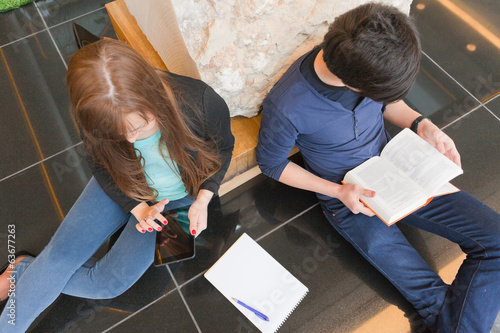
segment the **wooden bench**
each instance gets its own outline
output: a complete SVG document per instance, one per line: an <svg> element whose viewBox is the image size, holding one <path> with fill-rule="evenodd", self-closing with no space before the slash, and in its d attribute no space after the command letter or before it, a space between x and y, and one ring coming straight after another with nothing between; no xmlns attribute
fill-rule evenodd
<svg viewBox="0 0 500 333"><path fill-rule="evenodd" d="M237 116L231 118L231 126L232 132L235 138L235 145L231 163L221 186L219 194L221 196L226 193L259 174L261 174L256 162L256 149L258 133L260 125L260 115L252 118ZM135 18L131 15L126 6L124 0L117 0L105 5L118 38L126 43L136 50L153 66L164 70L168 70L164 63L138 25ZM295 147L291 154L298 151Z"/></svg>

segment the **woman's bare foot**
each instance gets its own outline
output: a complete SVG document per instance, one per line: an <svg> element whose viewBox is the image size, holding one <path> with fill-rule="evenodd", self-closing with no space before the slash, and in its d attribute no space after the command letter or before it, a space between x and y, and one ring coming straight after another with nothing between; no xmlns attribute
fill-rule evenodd
<svg viewBox="0 0 500 333"><path fill-rule="evenodd" d="M0 275L0 301L1 301L5 300L8 296L10 284L11 280L7 280L11 277L13 269L9 265L2 275ZM29 255L22 255L24 256L17 257L14 262L14 267L23 259Z"/></svg>

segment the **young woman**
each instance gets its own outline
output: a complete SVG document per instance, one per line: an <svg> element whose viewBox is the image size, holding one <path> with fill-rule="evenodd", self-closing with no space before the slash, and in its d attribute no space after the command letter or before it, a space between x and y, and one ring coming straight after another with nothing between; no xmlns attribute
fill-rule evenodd
<svg viewBox="0 0 500 333"><path fill-rule="evenodd" d="M0 318L0 332L24 332L38 315L62 293L74 296L95 299L115 298L136 282L153 262L156 233L167 222L160 212L190 205L188 216L192 235L198 235L206 228L208 203L217 191L231 160L234 139L231 133L228 106L210 87L198 80L154 69L135 51L122 42L111 40L102 40L81 48L71 59L66 78L82 138L88 153L93 176L84 190L44 250L35 258L31 256L18 257L12 279L15 283L15 293L10 296ZM125 228L109 252L99 262L91 257L100 246L125 224ZM1 275L0 300L8 296L10 270ZM14 317L12 315L11 304L15 304Z"/></svg>

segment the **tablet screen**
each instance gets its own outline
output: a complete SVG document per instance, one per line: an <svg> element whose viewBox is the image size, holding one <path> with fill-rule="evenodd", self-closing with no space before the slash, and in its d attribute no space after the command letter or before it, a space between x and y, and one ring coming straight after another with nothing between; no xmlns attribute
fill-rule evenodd
<svg viewBox="0 0 500 333"><path fill-rule="evenodd" d="M164 226L160 232L157 232L156 239L155 254L154 265L158 266L167 264L192 258L195 256L195 244L194 237L189 232L189 221L187 217L190 205L185 207L174 210L178 213L178 217L173 217L165 213L161 213L166 217L168 224Z"/></svg>

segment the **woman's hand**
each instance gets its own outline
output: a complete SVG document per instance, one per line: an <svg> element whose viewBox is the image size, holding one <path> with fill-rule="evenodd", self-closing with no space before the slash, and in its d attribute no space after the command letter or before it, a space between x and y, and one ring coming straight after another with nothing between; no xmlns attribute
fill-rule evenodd
<svg viewBox="0 0 500 333"><path fill-rule="evenodd" d="M147 231L151 232L154 230L160 231L163 229L159 224L155 223L155 219L162 222L165 226L167 224L167 220L165 218L161 213L169 201L168 199L164 199L154 205L150 206L147 203L143 202L138 205L131 210L131 212L136 218L140 222L136 224L137 230L143 233L147 230Z"/></svg>
<svg viewBox="0 0 500 333"><path fill-rule="evenodd" d="M353 214L357 214L361 213L368 216L374 216L375 214L367 207L360 201L360 196L373 197L375 196L375 192L371 190L365 189L359 186L351 184L343 184L337 198L342 201L347 208L350 209Z"/></svg>
<svg viewBox="0 0 500 333"><path fill-rule="evenodd" d="M456 164L461 167L461 163L460 156L458 152L452 139L441 130L434 124L428 120L424 119L417 127L417 134Z"/></svg>
<svg viewBox="0 0 500 333"><path fill-rule="evenodd" d="M202 231L206 229L207 225L208 205L214 193L208 190L201 189L199 192L196 200L191 206L188 212L188 216L190 223L190 227L191 233L197 237Z"/></svg>

